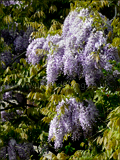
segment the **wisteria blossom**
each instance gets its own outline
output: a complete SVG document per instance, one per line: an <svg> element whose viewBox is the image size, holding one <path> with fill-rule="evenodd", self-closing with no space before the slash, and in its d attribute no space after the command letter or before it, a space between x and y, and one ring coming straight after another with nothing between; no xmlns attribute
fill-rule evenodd
<svg viewBox="0 0 120 160"><path fill-rule="evenodd" d="M56 108L57 114L50 123L49 134L48 140L50 143L50 141L54 136L55 138L55 143L54 145L55 149L61 148L63 145L63 138L66 134L71 133L72 135L72 140L74 141L79 140L82 134L82 130L85 137L89 135L89 136L92 135L92 129L97 118L99 114L97 109L93 102L91 100L87 100L83 102L77 102L75 98L73 98L67 99L67 97L65 101L63 100L60 102L59 103ZM64 112L66 113L61 114L61 107L63 107L64 105ZM87 106L84 104L85 102L88 104ZM60 115L60 119L59 117Z"/></svg>
<svg viewBox="0 0 120 160"><path fill-rule="evenodd" d="M76 10L70 13L64 22L63 29L62 38L61 42L62 41L64 48L64 53L60 62L61 64L63 61L63 71L64 75L69 75L67 76L74 78L77 74L79 78L80 76L85 77L85 81L88 87L92 85L93 86L99 85L100 81L101 78L106 79L104 78L109 79L109 74L107 78L103 76L102 70L103 68L107 70L111 70L112 66L108 61L109 59L113 60L120 61L120 59L118 55L117 49L107 44L107 37L101 29L101 31L97 31L93 26L92 28L93 20L94 19L89 16L90 13L88 9L82 9L79 14ZM48 64L49 70L47 70L47 77L48 83L56 81L59 74L58 71L56 76L55 78L53 74L56 72L56 68L52 68L52 66L50 67L49 63L54 59L55 59L55 54L53 53L54 56L50 56L52 57L48 59ZM112 27L110 27L110 23L107 19L106 25L108 32L112 30ZM101 18L106 18L101 14L100 14ZM82 20L81 17L85 17L85 21ZM51 71L50 73L49 71L51 67ZM54 62L54 67L55 65L55 61ZM65 29L68 28L67 30Z"/></svg>
<svg viewBox="0 0 120 160"><path fill-rule="evenodd" d="M7 148L4 146L0 148L0 159L3 159L1 158L6 159L7 155L6 156L7 152Z"/></svg>
<svg viewBox="0 0 120 160"><path fill-rule="evenodd" d="M1 118L2 122L5 122L11 120L15 118L15 116L20 116L24 113L22 112L24 111L16 110L16 114L15 112L11 112L1 111Z"/></svg>
<svg viewBox="0 0 120 160"><path fill-rule="evenodd" d="M93 12L86 8L79 11L76 9L70 12L66 18L63 24L62 34L61 36L57 34L53 36L48 35L45 40L44 38L37 39L33 41L28 47L27 52L27 56L28 62L34 64L39 63L41 55L36 55L35 50L39 45L43 42L40 48L48 51L47 58L47 66L46 70L47 76L47 84L56 82L59 76L62 74L67 77L73 79L77 76L79 78L84 77L87 86L99 86L101 79L109 79L109 74L108 77L104 77L103 72L102 74L102 69L111 70L113 66L107 60L114 60L118 62L120 59L118 55L118 52L116 48L107 43L107 32L112 31L111 22L107 19L99 12L99 18L100 16L102 21L101 25L101 29L96 29L94 25L94 12ZM106 29L103 28L106 26ZM43 40L44 39L44 43Z"/></svg>
<svg viewBox="0 0 120 160"><path fill-rule="evenodd" d="M15 52L20 53L24 52L28 46L29 44L29 39L30 35L33 31L33 28L32 27L28 27L26 31L24 32L22 32L24 33L20 35L20 34L15 38L14 42Z"/></svg>
<svg viewBox="0 0 120 160"><path fill-rule="evenodd" d="M2 4L6 5L4 6L16 5L16 4L20 6L23 2L19 1L11 0L8 1L8 0L4 1L2 1Z"/></svg>
<svg viewBox="0 0 120 160"><path fill-rule="evenodd" d="M12 61L12 53L10 51L6 50L2 52L1 55L1 59L0 59L2 63L2 68L5 69L6 69L6 66L10 64Z"/></svg>
<svg viewBox="0 0 120 160"><path fill-rule="evenodd" d="M7 91L9 92L5 92L3 95L3 100L7 100L10 99L8 100L12 99L13 96L12 95L13 92L11 91ZM8 85L3 86L6 88L4 89L9 89L11 87Z"/></svg>
<svg viewBox="0 0 120 160"><path fill-rule="evenodd" d="M30 43L30 44L27 49L27 54L26 52L27 59L26 59L28 63L32 63L34 65L38 64L39 62L42 57L43 56L41 56L37 54L36 53L36 49L42 49L44 42L46 41L45 38L38 38L34 40Z"/></svg>
<svg viewBox="0 0 120 160"><path fill-rule="evenodd" d="M84 78L86 83L87 87L92 86L100 86L102 82L106 81L106 84L110 86L109 80L114 82L114 77L117 77L120 73L116 72L112 75L109 73L112 69L112 65L107 61L114 60L119 63L120 59L117 49L107 42L108 34L110 30L112 32L111 22L107 19L100 13L98 13L101 20L101 27L99 28L95 27L94 22L94 12L86 8L79 11L76 9L70 12L66 18L63 24L62 32L61 36L59 35L51 36L49 35L45 38L42 37L31 42L27 49L27 54L26 54L28 62L34 64L32 65L38 64L42 56L36 54L35 50L38 48L46 50L48 52L47 57L47 64L46 71L47 75L46 77L47 81L47 85L56 82L59 78L59 76L63 75L70 79L80 78ZM86 138L87 136L91 136L94 124L99 114L97 109L92 100L85 100L82 102L77 102L75 98L71 98L69 99L63 100L58 104L56 108L57 114L50 123L48 142L53 138L55 142L54 147L56 149L63 147L63 140L65 135L70 134L73 141L79 140L82 135ZM108 73L105 77L102 71L103 69L107 69ZM64 105L64 113L62 113L61 109Z"/></svg>
<svg viewBox="0 0 120 160"><path fill-rule="evenodd" d="M17 155L18 155L20 159L24 160L28 160L30 159L30 155L34 154L35 152L34 147L33 149L33 144L28 142L21 143L17 143L15 139L13 138L11 138L8 142L8 143L7 145L0 148L0 159L5 159L7 158L7 154L8 154L9 160L15 160L17 159Z"/></svg>
<svg viewBox="0 0 120 160"><path fill-rule="evenodd" d="M11 140L10 138L10 141L8 143L7 149L9 157L9 160L15 160L17 157L15 150L16 140L12 138Z"/></svg>

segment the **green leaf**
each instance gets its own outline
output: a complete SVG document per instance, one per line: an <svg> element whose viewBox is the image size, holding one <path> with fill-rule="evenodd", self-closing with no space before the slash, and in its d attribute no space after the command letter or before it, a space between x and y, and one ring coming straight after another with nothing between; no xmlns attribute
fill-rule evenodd
<svg viewBox="0 0 120 160"><path fill-rule="evenodd" d="M120 126L120 118L118 118L115 123L119 128Z"/></svg>
<svg viewBox="0 0 120 160"><path fill-rule="evenodd" d="M99 144L101 138L100 135L97 139L97 144Z"/></svg>
<svg viewBox="0 0 120 160"><path fill-rule="evenodd" d="M119 18L115 18L111 24L111 26L114 26L118 24L119 22Z"/></svg>
<svg viewBox="0 0 120 160"><path fill-rule="evenodd" d="M46 88L45 96L46 95L48 98L52 93L53 87L51 85L47 85Z"/></svg>
<svg viewBox="0 0 120 160"><path fill-rule="evenodd" d="M46 117L45 117L41 120L46 123L50 123L51 119L52 118Z"/></svg>
<svg viewBox="0 0 120 160"><path fill-rule="evenodd" d="M113 154L113 158L116 159L118 159L118 154L116 150Z"/></svg>
<svg viewBox="0 0 120 160"><path fill-rule="evenodd" d="M33 65L30 69L30 76L36 75L37 73L37 71Z"/></svg>
<svg viewBox="0 0 120 160"><path fill-rule="evenodd" d="M20 63L24 63L22 64L26 65L26 60L23 58L21 58L20 61Z"/></svg>
<svg viewBox="0 0 120 160"><path fill-rule="evenodd" d="M98 63L100 59L99 55L96 55L96 62Z"/></svg>
<svg viewBox="0 0 120 160"><path fill-rule="evenodd" d="M13 22L13 20L11 16L7 15L3 17L3 22L7 24Z"/></svg>
<svg viewBox="0 0 120 160"><path fill-rule="evenodd" d="M104 146L106 146L107 140L107 138L105 136L103 142Z"/></svg>
<svg viewBox="0 0 120 160"><path fill-rule="evenodd" d="M34 95L33 99L38 100L45 100L45 98L44 94L38 92L37 91Z"/></svg>
<svg viewBox="0 0 120 160"><path fill-rule="evenodd" d="M5 83L10 81L10 77L11 76L7 75L4 80L4 85Z"/></svg>
<svg viewBox="0 0 120 160"><path fill-rule="evenodd" d="M99 141L100 146L103 142L103 136Z"/></svg>
<svg viewBox="0 0 120 160"><path fill-rule="evenodd" d="M7 68L4 73L5 74L10 74L11 72L10 67L7 67Z"/></svg>
<svg viewBox="0 0 120 160"><path fill-rule="evenodd" d="M71 83L71 86L74 86L76 82L74 79Z"/></svg>
<svg viewBox="0 0 120 160"><path fill-rule="evenodd" d="M85 143L83 142L79 145L82 147L84 147Z"/></svg>
<svg viewBox="0 0 120 160"><path fill-rule="evenodd" d="M23 80L21 79L20 78L17 84L20 85L21 85Z"/></svg>
<svg viewBox="0 0 120 160"><path fill-rule="evenodd" d="M28 98L32 99L33 95L33 92L31 92L27 95L27 99Z"/></svg>
<svg viewBox="0 0 120 160"><path fill-rule="evenodd" d="M78 83L75 83L73 87L73 88L78 95L79 93L79 96L82 96L82 94L80 90L80 87Z"/></svg>
<svg viewBox="0 0 120 160"><path fill-rule="evenodd" d="M37 91L34 95L33 99L38 100L39 100L40 97L38 92Z"/></svg>
<svg viewBox="0 0 120 160"><path fill-rule="evenodd" d="M29 77L27 77L26 80L29 84L31 82L31 78Z"/></svg>
<svg viewBox="0 0 120 160"><path fill-rule="evenodd" d="M82 94L80 89L80 85L77 83L76 82L74 79L71 83L72 86L76 94L77 94L81 97L79 98L82 98Z"/></svg>

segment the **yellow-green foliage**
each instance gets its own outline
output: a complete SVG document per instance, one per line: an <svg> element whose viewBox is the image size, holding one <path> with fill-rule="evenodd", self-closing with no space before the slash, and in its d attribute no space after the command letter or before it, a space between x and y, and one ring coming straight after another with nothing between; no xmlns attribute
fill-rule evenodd
<svg viewBox="0 0 120 160"><path fill-rule="evenodd" d="M42 120L47 123L48 123L53 119L57 112L55 111L56 109L57 104L63 100L61 99L65 100L66 98L75 97L76 99L76 100L80 101L82 98L82 93L81 93L79 84L75 82L75 81L74 79L71 83L71 87L69 84L64 85L66 86L62 88L63 87L56 87L58 88L54 87L57 85L52 86L50 85L46 87L45 95L47 100L48 98L48 104L47 102L46 106L41 109L41 113L46 116ZM62 108L61 106L61 113L64 114L64 107L65 107L67 106L63 106Z"/></svg>
<svg viewBox="0 0 120 160"><path fill-rule="evenodd" d="M20 64L13 64L14 71L11 72L11 70L8 66L3 75L3 84L11 83L13 80L15 84L23 87L32 84L35 89L30 91L26 93L27 98L33 101L38 104L37 107L27 109L27 116L31 115L40 119L40 112L45 116L42 119L43 122L48 123L53 119L56 114L56 107L58 103L67 98L74 97L79 101L83 101L83 94L81 93L79 84L73 80L70 85L67 84L63 87L57 87L56 84L53 86L46 86L42 85L39 87L34 86L35 83L39 82L40 76L44 76L44 71L38 72L45 67L38 65L29 67L25 60L21 58ZM42 22L46 17L45 10L51 13L57 12L57 7L54 5L48 6L45 2L33 0L35 7L31 6L27 7L26 11L27 17L21 16L23 13L20 9L16 9L12 8L13 17L9 16L3 12L4 7L0 7L0 15L1 13L0 22L1 26L3 26L2 21L6 24L11 22L17 20L17 16L21 23L17 25L23 24L21 25L25 26L29 25L36 29L36 31L32 33L32 38L45 37L49 34L53 35L59 33L57 34L62 34L62 25L59 21L55 20L51 21L52 23L51 27L49 27ZM78 160L76 159L83 160L87 160L87 159L91 160L102 159L100 160L108 159L106 160L113 159L120 160L120 107L118 107L110 113L108 117L109 121L107 128L102 137L98 137L97 142L98 145L102 145L102 154L97 155L93 158L89 150L83 151L79 150L75 152L73 156L69 157L62 152L57 155L58 156L53 155L52 158L54 160ZM28 131L36 130L36 126L33 127L30 125L27 130L27 126L25 123L21 123L18 128L12 127L7 121L2 127L2 133L3 137L7 137L15 135L16 139L20 137L26 140L31 137L29 137ZM95 12L95 16L98 16L97 11L104 6L109 4L107 0L101 0L99 1L76 1L74 6L71 2L71 11L77 7L80 9L84 6L84 8L91 7ZM115 18L112 23L113 29L113 35L109 34L108 38L112 38L110 37L113 36L112 45L118 48L120 54L120 23L118 18ZM62 8L62 14L64 17L68 14L70 10L67 8ZM41 8L34 13L34 9L37 5L37 3L41 3L41 6L43 5L44 10ZM37 129L39 129L42 133L39 137L41 141L44 137L43 134L41 127ZM64 114L64 107L68 106L61 106L61 113ZM6 139L1 140L1 146L3 146ZM65 135L63 140L67 140L69 135ZM39 50L37 50L37 54L40 54L42 52ZM0 45L4 44L3 43L1 38ZM39 126L43 126L41 121ZM99 57L96 57L97 62L99 59ZM46 159L41 157L40 160ZM21 17L25 17L22 20ZM25 65L27 67L24 69ZM31 17L28 16L31 15Z"/></svg>
<svg viewBox="0 0 120 160"><path fill-rule="evenodd" d="M61 35L62 33L62 27L63 25L59 22L55 20L52 20L52 24L48 32L48 34L54 35L57 34Z"/></svg>
<svg viewBox="0 0 120 160"><path fill-rule="evenodd" d="M75 155L69 156L67 155L63 152L57 154L57 155L56 157L53 153L51 154L52 160L93 160L93 157L89 150L84 151L82 150L78 150L73 154ZM47 155L49 155L48 153L45 157L41 157L40 160L48 160L47 157Z"/></svg>
<svg viewBox="0 0 120 160"><path fill-rule="evenodd" d="M93 160L93 157L89 150L84 150L86 151L81 150L77 150L74 154L75 155L70 156L69 160Z"/></svg>
<svg viewBox="0 0 120 160"><path fill-rule="evenodd" d="M96 160L98 159L109 160L113 158L113 159L118 160L120 159L120 106L118 107L112 111L111 112L108 117L109 121L108 125L107 123L107 128L104 133L103 136L104 137L98 137L97 142L98 145L101 145L102 143L102 149L103 153L100 153L102 154L96 156L95 159Z"/></svg>
<svg viewBox="0 0 120 160"><path fill-rule="evenodd" d="M114 36L112 41L112 45L115 47L117 47L119 56L120 56L120 19L119 18L115 18L112 23L111 25L113 26L113 36Z"/></svg>
<svg viewBox="0 0 120 160"><path fill-rule="evenodd" d="M53 153L51 154L52 160L68 160L69 158L70 157L63 152L59 153L58 152L57 156L54 154ZM48 153L44 158L43 156L39 159L42 160L47 160L47 155L49 155Z"/></svg>
<svg viewBox="0 0 120 160"><path fill-rule="evenodd" d="M103 7L106 6L107 6L109 5L109 1L105 0L101 0L97 1L96 0L90 1L83 1L85 0L82 1L76 0L75 3L74 7L72 3L71 6L71 10L73 10L77 7L82 7L83 9L83 5L85 9L86 8L90 7L94 10L98 10Z"/></svg>

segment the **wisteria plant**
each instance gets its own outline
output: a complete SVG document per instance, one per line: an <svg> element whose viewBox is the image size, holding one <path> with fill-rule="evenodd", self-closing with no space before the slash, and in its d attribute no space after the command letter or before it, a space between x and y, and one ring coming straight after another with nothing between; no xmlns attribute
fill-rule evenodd
<svg viewBox="0 0 120 160"><path fill-rule="evenodd" d="M115 20L113 23L99 12L94 10L90 7L78 7L71 11L65 19L63 24L61 36L60 34L51 35L49 31L46 36L31 40L29 36L32 31L23 33L16 38L14 42L15 50L17 52L21 52L26 49L26 59L22 59L16 63L11 63L10 67L4 68L1 80L1 87L0 92L2 105L5 101L10 105L1 110L2 125L1 146L3 147L0 153L5 158L6 148L7 145L7 152L11 155L16 158L16 153L13 153L13 151L18 153L19 157L27 159L33 153L32 146L34 144L39 145L43 140L43 130L47 131L48 139L48 148L52 150L55 154L59 153L57 151L65 145L65 141L69 138L80 147L80 142L85 141L85 149L92 150L94 151L95 146L93 139L96 138L100 131L107 126L106 118L109 113L119 105L119 92L111 93L118 88L117 81L120 75L117 67L113 69L113 65L108 60L115 60L119 67L120 58L118 54L119 52L119 45L116 46L115 39L115 33L119 38L119 33L117 32L111 27L117 25ZM23 149L25 143L21 144L24 141L30 142L30 146L28 152L26 151L29 144ZM82 79L86 87L82 93L80 87ZM15 137L15 140L11 139L16 146L16 150L11 144L10 137ZM11 90L12 92L12 98L17 103L11 102ZM96 146L97 153L101 152L100 148ZM54 141L54 146L51 147L51 141ZM22 39L26 40L24 44L21 43ZM111 37L114 38L112 45L111 44ZM12 113L17 109L18 113L14 114ZM6 58L6 54L4 54L3 60ZM91 158L89 151L87 155ZM90 142L93 142L93 145L90 146ZM108 85L108 91L105 89ZM32 101L29 104L27 100ZM104 145L106 150L108 146ZM60 153L57 157L60 159ZM14 85L13 87L6 87L9 86ZM115 123L119 124L119 120ZM28 46L28 40L30 43Z"/></svg>

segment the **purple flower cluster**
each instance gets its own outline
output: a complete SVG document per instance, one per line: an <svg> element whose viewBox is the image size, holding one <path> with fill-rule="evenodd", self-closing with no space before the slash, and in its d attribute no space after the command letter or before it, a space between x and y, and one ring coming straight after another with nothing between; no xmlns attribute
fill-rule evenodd
<svg viewBox="0 0 120 160"><path fill-rule="evenodd" d="M0 52L1 56L1 62L4 62L2 64L2 68L5 69L6 69L6 66L10 64L12 61L12 53L10 51L6 50L4 51L1 53Z"/></svg>
<svg viewBox="0 0 120 160"><path fill-rule="evenodd" d="M3 37L6 44L8 45L12 44L17 35L16 29L15 31L13 28L13 27L12 25L11 29L2 29L1 32L1 37Z"/></svg>
<svg viewBox="0 0 120 160"><path fill-rule="evenodd" d="M50 123L49 134L48 140L50 143L50 141L55 135L55 143L54 145L55 149L62 147L63 138L67 133L72 134L72 139L73 141L78 140L81 136L83 131L85 137L92 134L92 129L97 117L98 117L98 111L95 106L93 102L91 100L87 100L81 103L82 102L77 102L75 98L70 98L69 101L66 97L66 103L63 99L61 102L60 101L56 108L57 114ZM64 105L65 109L64 107L65 114L61 114L61 109ZM83 103L87 103L87 107L85 104ZM59 118L60 115L60 120Z"/></svg>
<svg viewBox="0 0 120 160"><path fill-rule="evenodd" d="M15 139L10 139L10 141L8 143L7 149L9 157L9 160L16 160L17 156L16 158L16 154L15 150L16 140Z"/></svg>
<svg viewBox="0 0 120 160"><path fill-rule="evenodd" d="M47 74L47 84L52 82L53 84L57 79L58 76L60 76L58 75L62 73L63 69L63 63L62 59L64 52L64 48L65 46L63 42L61 41L57 43L56 42L56 46L51 46L48 56L47 61L47 66L46 70ZM57 47L58 46L60 47Z"/></svg>
<svg viewBox="0 0 120 160"><path fill-rule="evenodd" d="M38 38L34 40L30 43L30 44L27 49L26 56L27 58L26 59L28 63L32 63L34 65L38 64L42 56L41 57L42 53L41 55L37 54L36 53L36 49L42 49L44 42L46 41L45 38Z"/></svg>
<svg viewBox="0 0 120 160"><path fill-rule="evenodd" d="M46 51L46 53L51 50L52 43L53 44L55 44L62 38L58 35L52 36L48 35L46 39L42 37L43 38L38 38L33 40L29 45L27 49L26 57L27 57L26 59L28 63L30 63L34 65L38 64L41 59L45 54L43 56L43 54L42 50L40 54L38 54L36 53L36 49L41 49L45 51ZM50 59L49 55L48 54L48 59Z"/></svg>
<svg viewBox="0 0 120 160"><path fill-rule="evenodd" d="M109 60L113 60L120 61L120 58L119 58L117 49L107 44L107 37L102 29L100 30L95 29L92 25L93 25L94 19L90 17L90 14L95 15L87 9L83 9L79 12L76 11L78 10L75 10L69 13L68 17L64 21L62 37L64 37L65 46L66 46L64 54L62 60L64 63L64 74L71 76L71 74L73 79L77 74L79 78L80 76L85 77L85 81L88 87L92 85L93 86L99 85L101 77L102 78L107 78L105 77L103 76L102 69L106 69L110 71L112 67L112 65L107 61ZM104 20L104 16L101 14L99 14L104 23L106 23L106 26L109 32L110 31L112 30L112 27L110 27L110 23L107 19L107 21ZM107 79L109 79L108 75ZM102 25L101 28L103 27Z"/></svg>
<svg viewBox="0 0 120 160"><path fill-rule="evenodd" d="M12 61L14 59L21 53L23 53L27 48L29 44L29 40L30 36L34 29L33 28L29 26L30 27L27 27L26 31L22 30L19 31L18 27L18 23L13 23L11 27L8 27L8 29L2 29L1 31L1 35L4 39L4 46L6 46L6 44L11 48L12 52L11 54L11 52L6 50L1 53L1 60L5 62L5 65L2 64L2 66L5 70L7 64L7 67ZM14 61L17 63L21 62L20 61L21 57L17 59ZM16 28L13 27L17 26L16 27Z"/></svg>
<svg viewBox="0 0 120 160"><path fill-rule="evenodd" d="M17 153L18 153L19 157L24 160L29 160L31 152L31 149L33 149L33 147L31 143L27 143L25 142L22 144L16 144L15 148Z"/></svg>
<svg viewBox="0 0 120 160"><path fill-rule="evenodd" d="M6 159L7 158L6 153L7 155L7 148L5 147L1 147L0 150L0 159Z"/></svg>
<svg viewBox="0 0 120 160"><path fill-rule="evenodd" d="M0 148L0 159L4 158L3 159L7 158L6 157L7 152L8 154L9 160L16 160L17 158L17 153L19 157L19 158L23 160L29 160L31 154L35 152L35 151L32 144L33 143L25 142L22 144L18 144L15 139L11 138L9 141L7 146L5 147Z"/></svg>
<svg viewBox="0 0 120 160"><path fill-rule="evenodd" d="M3 100L8 100L12 99L12 91L8 91L10 92L5 92L3 95Z"/></svg>
<svg viewBox="0 0 120 160"><path fill-rule="evenodd" d="M21 53L24 51L25 51L29 44L29 39L30 35L33 31L33 28L32 27L28 27L26 31L21 35L20 34L15 38L14 42L15 52L18 53L16 52Z"/></svg>
<svg viewBox="0 0 120 160"><path fill-rule="evenodd" d="M10 112L10 113L5 111L1 111L1 118L2 122L4 122L14 119L16 115L19 116L17 115L21 116L23 113L23 111L17 110L16 109L16 113L14 112Z"/></svg>
<svg viewBox="0 0 120 160"><path fill-rule="evenodd" d="M18 5L22 4L22 2L13 0L8 0L10 1L6 0L8 1L2 1L2 5L3 4L6 6L14 5L18 4Z"/></svg>
<svg viewBox="0 0 120 160"><path fill-rule="evenodd" d="M102 20L101 29L99 29L95 28L94 23L94 16L95 18L94 12L86 8L87 9L82 9L79 11L75 10L69 13L64 22L63 27L62 35L61 36L57 35L53 36L48 35L41 47L39 47L37 46L41 45L41 41L43 41L43 38L37 39L32 42L29 46L27 50L27 52L28 62L34 64L39 63L40 58L41 57L35 54L35 49L38 47L39 48L44 49L50 53L48 54L47 55L47 66L46 70L47 74L47 84L51 83L53 84L56 80L57 82L58 77L62 74L70 79L74 79L77 75L80 80L81 77L85 79L86 84L89 88L89 86L98 86L100 83L101 79L105 80L105 78L109 79L109 74L108 77L104 77L103 72L102 74L102 69L107 69L109 72L112 68L112 65L107 61L109 60L113 60L113 59L118 62L120 60L117 49L111 46L107 42L107 36L104 32L104 27L105 25L108 31L108 32L113 30L112 29L111 24L108 19L106 21L104 16L100 13L99 12L99 16Z"/></svg>
<svg viewBox="0 0 120 160"><path fill-rule="evenodd" d="M3 100L8 100L12 99L13 95L12 97L13 92L11 91L7 91L9 92L5 92L3 95ZM3 86L5 89L9 89L11 87L9 85L5 85ZM0 87L0 91L1 90L4 88Z"/></svg>

